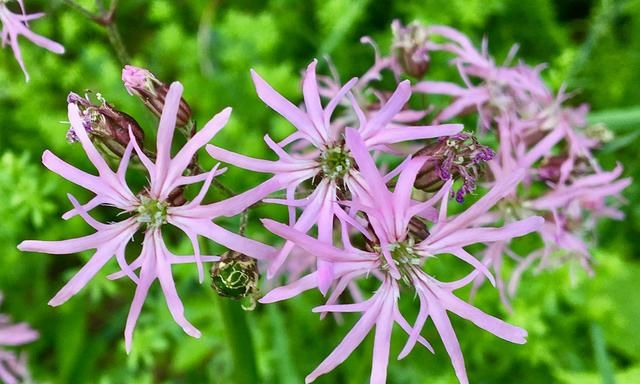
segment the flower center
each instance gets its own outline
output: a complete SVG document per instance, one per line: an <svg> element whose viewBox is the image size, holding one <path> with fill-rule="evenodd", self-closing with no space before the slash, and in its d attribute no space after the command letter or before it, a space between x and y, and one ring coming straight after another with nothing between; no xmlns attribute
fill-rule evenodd
<svg viewBox="0 0 640 384"><path fill-rule="evenodd" d="M143 195L139 197L140 203L136 210L138 214L136 219L140 223L145 224L149 227L154 228L158 228L167 222L167 209L168 205L166 202L153 199Z"/></svg>
<svg viewBox="0 0 640 384"><path fill-rule="evenodd" d="M401 276L401 280L407 285L411 285L411 278L412 272L415 268L419 268L423 261L421 256L415 251L413 238L409 238L408 240L400 242L393 243L389 245L389 250L394 263L399 271ZM381 269L386 271L390 268L385 257L381 255L382 266Z"/></svg>
<svg viewBox="0 0 640 384"><path fill-rule="evenodd" d="M341 145L336 147L328 148L321 154L321 168L324 176L333 179L338 179L343 178L352 167L353 161L348 152Z"/></svg>

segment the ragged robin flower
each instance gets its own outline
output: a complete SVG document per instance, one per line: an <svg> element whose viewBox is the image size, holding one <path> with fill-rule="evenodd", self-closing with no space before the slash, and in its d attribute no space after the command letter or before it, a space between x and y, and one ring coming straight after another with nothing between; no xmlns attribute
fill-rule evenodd
<svg viewBox="0 0 640 384"><path fill-rule="evenodd" d="M92 249L96 250L90 260L48 303L53 306L61 305L81 290L111 259L115 258L121 270L109 278L129 277L137 286L125 327L125 339L127 352L131 349L133 331L148 292L154 281L158 280L173 318L189 336L200 337L200 332L184 317L184 308L178 295L172 273L172 265L182 263L196 263L202 283L204 276L203 262L220 260L215 256L202 256L198 242L198 236L203 236L231 249L254 258L269 258L276 252L273 248L233 233L211 222L217 217L235 215L259 199L252 195L241 194L228 199L210 204L202 203L214 177L221 173L217 166L207 172L199 174L186 174L187 170L197 150L206 145L227 122L231 109L227 108L218 114L201 129L172 157L171 149L182 92L182 85L176 82L169 87L159 125L154 159L148 158L130 129L130 139L116 172L112 170L89 138L85 118L75 103L70 103L68 109L71 125L88 158L98 171L98 175L91 174L69 165L49 151L44 152L43 161L45 166L68 180L93 192L95 196L82 206L69 194L74 208L65 214L64 219L79 214L95 231L92 235L61 241L24 241L18 246L20 250L56 254L70 254ZM162 234L169 224L183 231L191 241L194 251L193 256L178 256L171 253L165 245ZM134 150L148 173L149 184L136 194L128 186L125 178L129 161ZM120 209L122 220L105 224L94 219L88 212L99 205L111 206ZM172 194L182 186L203 183L197 196L190 201L173 204ZM141 253L131 264L125 258L125 250L135 233L141 231L144 238Z"/></svg>

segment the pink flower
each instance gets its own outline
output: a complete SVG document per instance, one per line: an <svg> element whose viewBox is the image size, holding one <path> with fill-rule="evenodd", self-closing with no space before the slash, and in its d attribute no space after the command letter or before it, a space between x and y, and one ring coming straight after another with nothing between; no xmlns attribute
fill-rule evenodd
<svg viewBox="0 0 640 384"><path fill-rule="evenodd" d="M170 153L182 91L182 84L175 82L170 87L158 129L155 162L146 156L135 140L130 140L118 169L114 172L100 155L88 137L76 104L69 104L69 118L73 128L89 159L98 171L98 175L89 174L70 165L47 150L42 157L44 165L68 180L93 192L95 196L82 207L72 196L68 196L75 208L63 215L65 219L78 214L97 231L84 237L60 241L24 241L17 247L24 251L67 254L93 249L97 250L90 260L56 295L49 304L53 306L61 305L83 288L108 261L115 257L122 271L109 278L129 277L137 286L126 324L125 337L127 351L131 349L132 334L147 293L153 282L158 279L173 319L191 336L200 337L200 332L184 318L184 308L177 293L171 270L173 264L196 262L201 283L204 275L202 262L219 260L214 256L201 256L197 236L203 236L233 250L258 259L270 257L274 252L273 248L235 234L213 223L212 219L222 216L234 216L263 196L246 194L203 206L202 202L214 177L221 173L215 166L210 172L193 175L184 175L196 152L210 141L227 122L231 109L227 108L214 117L181 148L174 157ZM194 256L177 256L168 251L162 236L162 229L167 223L179 228L192 240ZM126 183L125 176L133 149L147 170L150 183L144 190L134 194ZM87 212L99 205L114 206L129 218L108 224L101 223L92 218ZM138 230L144 231L143 247L139 256L129 264L125 259L125 248ZM200 192L193 200L181 205L174 203L175 195L183 186L204 182Z"/></svg>
<svg viewBox="0 0 640 384"><path fill-rule="evenodd" d="M23 71L28 82L29 76L26 69L18 42L18 38L20 34L37 45L57 54L63 54L65 50L63 46L56 42L42 36L36 34L29 29L27 22L33 20L43 17L45 13L28 14L24 13L23 1L18 1L22 9L22 13L18 14L11 12L8 8L5 1L0 1L0 21L2 24L2 43L3 47L8 43L11 47L15 57Z"/></svg>
<svg viewBox="0 0 640 384"><path fill-rule="evenodd" d="M343 228L348 225L354 226L368 241L367 251L356 248L350 243L349 236L343 236L343 249L312 238L291 227L269 220L263 221L268 229L317 257L331 263L335 272L335 285L326 305L315 308L313 312L362 312L361 318L336 348L306 379L307 384L328 372L344 361L375 326L375 332L371 383L385 383L389 356L391 329L396 322L409 334L409 339L398 358L404 358L418 341L433 351L427 341L419 335L428 317L432 320L442 339L461 383L468 383L463 358L457 338L446 312L453 312L501 338L516 343L525 343L526 332L485 313L457 298L452 292L470 283L480 272L492 279L487 268L463 248L471 245L491 243L525 235L539 228L543 221L540 217L532 217L500 227L471 227L475 219L488 211L518 182L522 174L517 174L505 184L499 184L464 212L452 218L447 218L447 205L451 181L426 202L416 202L411 199L415 177L426 159L416 158L410 160L399 175L393 193L386 186L386 180L379 173L364 141L355 129L347 129L346 142L362 175L364 192L352 201L343 203L363 213L372 229L372 233L352 218L341 221ZM463 279L452 282L441 282L426 273L423 269L429 258L450 253L475 267L475 271ZM335 304L349 284L369 276L379 279L382 284L370 298L351 304ZM286 286L274 289L261 299L264 304L286 299L317 286L316 271ZM420 301L420 310L415 323L412 327L400 312L397 301L401 293L407 289L410 296L417 295ZM435 224L428 229L420 217ZM413 230L420 223L424 227L422 231ZM439 200L440 206L439 212L434 206Z"/></svg>
<svg viewBox="0 0 640 384"><path fill-rule="evenodd" d="M6 347L14 347L30 343L36 340L39 336L38 332L34 330L26 323L11 324L11 319L6 315L0 314L0 382L7 384L16 384L28 380L29 376L26 366L26 356L23 354L19 356L12 351L4 349ZM0 304L2 303L3 297L0 292Z"/></svg>
<svg viewBox="0 0 640 384"><path fill-rule="evenodd" d="M318 239L330 243L332 239L334 217L346 216L338 202L345 193L343 186L352 194L357 194L361 178L344 143L344 124L333 124L333 115L338 105L357 82L357 78L352 79L336 92L326 106L322 105L316 74L316 60L308 66L303 82L304 110L294 105L274 90L256 73L252 71L252 76L259 97L270 107L291 122L297 130L278 144L273 142L269 136L265 136L265 142L280 158L275 161L254 159L213 146L208 146L209 153L216 159L257 172L272 173L270 181L280 184L279 188L270 189L262 188L265 195L282 189L286 190L286 199L269 201L289 205L290 223L295 229L307 233L315 224L318 229ZM411 96L410 84L406 81L400 84L388 101L372 114L366 115L355 102L352 103L359 125L358 131L362 136L368 149L389 151L392 144L413 140L430 138L454 134L462 129L461 125L455 124L436 126L399 126L392 123L393 119L403 108ZM295 245L289 240L270 266L268 276L273 277ZM326 292L332 279L331 266L319 259L318 264L321 291ZM302 190L301 183L311 180L312 188L306 191ZM295 142L289 154L283 148ZM296 218L295 211L296 206L302 209L300 216ZM300 194L303 198L295 199Z"/></svg>
<svg viewBox="0 0 640 384"><path fill-rule="evenodd" d="M425 42L429 52L444 51L454 54L452 63L456 65L464 85L435 81L424 81L416 84L414 90L418 92L450 95L454 100L438 114L436 121L446 121L472 111L477 111L482 132L488 135L495 134L499 143L495 160L488 163L493 180L497 183L519 171L525 172L520 189L510 194L508 205L503 205L497 214L494 212L478 219L482 222L503 218L507 223L517 217L538 214L549 220L538 230L545 246L522 257L510 249L509 244L497 244L486 252L483 261L492 267L498 276L498 284L503 302L508 306L508 297L513 294L522 273L536 261L540 260L539 268L553 265L566 260L572 255L577 255L588 271L590 254L583 236L599 217L621 218L620 212L610 206L609 200L618 199L621 191L631 182L627 179L620 179L621 167L612 172L603 171L592 152L607 138L606 128L586 127L588 106L568 107L563 104L571 97L562 87L556 96L539 75L544 66L530 67L523 63L510 67L508 63L516 53L513 49L504 65L497 65L488 53L486 39L480 51L476 49L468 38L454 29L442 26L426 27L427 35L444 37L444 43ZM504 255L508 255L518 263L509 282L509 294L500 276ZM475 283L476 289L485 279L479 275Z"/></svg>

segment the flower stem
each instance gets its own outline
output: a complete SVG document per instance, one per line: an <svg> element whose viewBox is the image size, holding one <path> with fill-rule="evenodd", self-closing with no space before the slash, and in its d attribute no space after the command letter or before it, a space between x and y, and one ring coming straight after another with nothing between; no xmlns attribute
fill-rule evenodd
<svg viewBox="0 0 640 384"><path fill-rule="evenodd" d="M92 12L73 0L63 0L70 7L83 15L90 20L104 27L105 27L109 41L115 52L121 65L127 64L131 61L114 19L115 12L118 2L117 0L112 0L108 9L107 10L104 4L104 0L97 0L98 12L96 13Z"/></svg>
<svg viewBox="0 0 640 384"><path fill-rule="evenodd" d="M107 33L109 40L117 55L121 65L123 66L131 62L130 58L125 47L118 29L115 23L111 23L106 26Z"/></svg>
<svg viewBox="0 0 640 384"><path fill-rule="evenodd" d="M256 361L256 355L253 343L252 333L247 320L247 316L248 312L242 309L240 303L236 301L219 297L218 304L223 320L225 326L228 345L230 349L233 363L233 383L242 384L251 384L260 383Z"/></svg>
<svg viewBox="0 0 640 384"><path fill-rule="evenodd" d="M71 8L72 8L82 14L89 19L94 20L95 16L92 12L88 10L81 5L72 0L64 0L64 4L65 3Z"/></svg>

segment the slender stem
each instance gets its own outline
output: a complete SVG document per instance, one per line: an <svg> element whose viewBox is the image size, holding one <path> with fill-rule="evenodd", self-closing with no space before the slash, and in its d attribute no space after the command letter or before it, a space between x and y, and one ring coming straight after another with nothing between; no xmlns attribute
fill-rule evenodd
<svg viewBox="0 0 640 384"><path fill-rule="evenodd" d="M82 14L89 19L94 20L95 22L95 17L96 15L90 11L79 4L72 0L63 0L67 5Z"/></svg>
<svg viewBox="0 0 640 384"><path fill-rule="evenodd" d="M248 312L242 309L240 303L236 301L219 297L218 304L226 331L227 342L231 352L233 363L233 383L242 384L251 384L260 383L256 361L256 355L254 347L252 333L247 320Z"/></svg>
<svg viewBox="0 0 640 384"><path fill-rule="evenodd" d="M118 29L115 23L109 23L106 27L108 37L110 42L114 49L119 60L121 65L123 66L131 62L130 57L125 47Z"/></svg>
<svg viewBox="0 0 640 384"><path fill-rule="evenodd" d="M106 8L103 0L97 0L96 3L98 9L97 13L92 12L73 0L64 0L64 3L80 13L90 20L104 27L107 33L107 37L115 52L121 65L127 64L131 61L114 19L115 12L118 2L117 0L112 0L108 10Z"/></svg>
<svg viewBox="0 0 640 384"><path fill-rule="evenodd" d="M227 197L231 197L235 195L234 191L215 178L214 177L212 184L217 188L221 190Z"/></svg>
<svg viewBox="0 0 640 384"><path fill-rule="evenodd" d="M602 379L602 384L614 384L616 382L612 365L607 352L606 342L603 331L599 324L595 322L591 323L590 331L591 339L594 352L594 357Z"/></svg>

